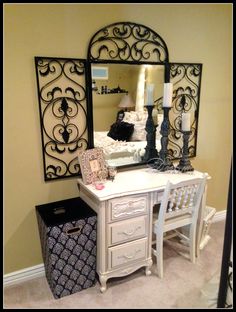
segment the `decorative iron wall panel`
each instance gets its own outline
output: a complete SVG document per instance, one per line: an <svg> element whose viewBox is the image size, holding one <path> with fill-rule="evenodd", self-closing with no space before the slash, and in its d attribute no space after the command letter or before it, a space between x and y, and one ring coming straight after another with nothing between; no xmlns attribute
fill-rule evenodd
<svg viewBox="0 0 236 312"><path fill-rule="evenodd" d="M43 157L44 165L44 177L45 181L55 179L67 178L69 177L81 175L78 159L78 151L87 149L91 144L91 139L89 135L89 126L87 121L91 118L91 110L88 106L86 86L87 72L86 61L81 59L56 58L48 57L35 57L35 62L37 82L41 129Z"/></svg>
<svg viewBox="0 0 236 312"><path fill-rule="evenodd" d="M197 140L198 118L199 113L200 93L201 82L202 68L202 64L186 63L170 63L170 80L173 84L173 109L171 109L169 114L170 122L169 149L170 156L175 159L180 158L182 154L183 140L182 141L181 127L182 113L189 112L191 113L191 134L189 139L188 152L189 157L196 157Z"/></svg>
<svg viewBox="0 0 236 312"><path fill-rule="evenodd" d="M191 113L191 134L189 139L188 152L189 157L196 157L197 141L198 117L199 113L200 95L202 68L202 64L192 63L170 63L170 82L173 83L173 98L172 102L173 106L169 113L170 127L169 142L168 146L169 156L173 159L180 159L182 154L183 142L181 128L182 113L189 112ZM156 99L155 104L159 112L162 113L163 97Z"/></svg>
<svg viewBox="0 0 236 312"><path fill-rule="evenodd" d="M163 63L168 62L168 50L166 44L159 34L148 27L143 25L129 22L119 22L107 26L99 30L90 40L88 52L88 59L92 62L107 60L127 62L159 62Z"/></svg>

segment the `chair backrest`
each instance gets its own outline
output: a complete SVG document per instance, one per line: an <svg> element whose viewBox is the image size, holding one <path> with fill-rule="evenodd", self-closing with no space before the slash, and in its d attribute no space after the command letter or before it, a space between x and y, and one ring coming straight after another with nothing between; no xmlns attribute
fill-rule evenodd
<svg viewBox="0 0 236 312"><path fill-rule="evenodd" d="M200 205L206 182L207 175L203 173L203 177L190 179L182 182L176 183L171 183L169 180L164 192L163 198L162 200L158 217L158 222L163 222L168 219L182 217L186 215L195 220L197 220L198 213Z"/></svg>

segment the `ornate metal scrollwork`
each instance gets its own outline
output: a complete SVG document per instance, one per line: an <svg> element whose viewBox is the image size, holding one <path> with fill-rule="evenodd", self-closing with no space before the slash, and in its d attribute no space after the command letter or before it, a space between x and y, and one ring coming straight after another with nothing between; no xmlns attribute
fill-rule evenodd
<svg viewBox="0 0 236 312"><path fill-rule="evenodd" d="M191 112L192 118L193 116L191 127L191 134L189 138L188 153L188 157L196 157L197 134L198 122L198 118L200 98L201 77L202 71L202 64L184 63L170 63L170 80L173 84L173 107L170 111L169 116L170 122L169 145L169 156L173 159L180 159L183 151L183 140L181 130L181 116L183 112ZM157 106L158 112L162 112L162 106L163 98L161 97L155 101L155 105Z"/></svg>
<svg viewBox="0 0 236 312"><path fill-rule="evenodd" d="M191 112L192 119L191 126L191 134L189 138L188 153L188 157L195 157L196 155L197 138L198 118L200 98L201 77L202 69L202 64L180 63L170 63L170 80L173 84L173 108L170 112L171 127L170 131L169 144L169 151L172 158L178 158L182 156L183 142L181 132L181 116L183 112Z"/></svg>
<svg viewBox="0 0 236 312"><path fill-rule="evenodd" d="M163 63L168 62L168 49L163 39L155 32L151 29L143 25L129 22L119 22L107 26L99 30L90 40L88 51L88 59L93 62L104 60L109 60L127 62L139 62L141 61L146 62L150 61Z"/></svg>
<svg viewBox="0 0 236 312"><path fill-rule="evenodd" d="M78 152L93 146L93 137L92 94L90 88L84 87L92 85L90 69L91 63L105 63L156 64L165 65L165 81L169 77L174 86L173 97L173 108L169 113L170 127L168 152L172 159L181 159L183 144L180 128L182 112L191 111L194 117L191 127L191 134L188 147L189 157L196 156L197 131L200 94L202 64L169 63L169 55L166 43L158 34L148 27L143 25L130 22L120 22L106 26L95 33L89 42L87 60L77 59L42 57L35 57L41 129L44 167L44 181L81 175L78 159ZM162 97L154 101L160 112L162 109Z"/></svg>
<svg viewBox="0 0 236 312"><path fill-rule="evenodd" d="M71 59L35 57L35 62L37 78L38 94L43 151L44 167L44 177L45 181L55 179L77 176L81 173L78 162L78 152L87 148L89 143L87 120L87 99L85 87L85 61L78 59Z"/></svg>
<svg viewBox="0 0 236 312"><path fill-rule="evenodd" d="M199 104L201 76L202 64L173 63L169 63L169 55L166 43L158 34L151 29L143 25L129 22L119 22L104 27L94 34L90 41L88 51L88 60L91 62L106 62L129 63L150 63L163 64L166 66L166 70L167 80L173 83L174 87L173 92L173 108L170 112L170 122L169 145L168 153L171 159L180 159L182 155L183 144L182 135L180 130L181 124L181 116L182 112L190 111L194 117L191 127L191 135L189 139L189 145L188 149L189 157L196 156L197 131ZM155 101L158 111L162 111L162 97Z"/></svg>

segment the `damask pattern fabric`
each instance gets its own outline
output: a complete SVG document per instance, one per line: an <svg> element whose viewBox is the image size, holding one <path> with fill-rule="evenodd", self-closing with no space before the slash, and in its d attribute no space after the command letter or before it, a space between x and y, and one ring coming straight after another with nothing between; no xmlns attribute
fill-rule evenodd
<svg viewBox="0 0 236 312"><path fill-rule="evenodd" d="M134 125L134 130L131 136L130 141L146 141L146 137L147 133L145 129L148 115L146 111L142 110L144 111L135 111L125 112L125 115L123 119L124 122L133 123ZM156 140L160 140L161 138L160 130L161 128L161 124L163 120L163 114L156 114L157 123L156 132Z"/></svg>
<svg viewBox="0 0 236 312"><path fill-rule="evenodd" d="M57 299L74 293L95 285L96 281L96 241L97 217L95 213L91 214L87 217L72 221L48 226L40 213L40 209L36 209L41 245L42 252L45 268L45 274L54 298ZM80 233L68 234L71 229L77 229L78 227ZM79 211L79 206L74 207Z"/></svg>

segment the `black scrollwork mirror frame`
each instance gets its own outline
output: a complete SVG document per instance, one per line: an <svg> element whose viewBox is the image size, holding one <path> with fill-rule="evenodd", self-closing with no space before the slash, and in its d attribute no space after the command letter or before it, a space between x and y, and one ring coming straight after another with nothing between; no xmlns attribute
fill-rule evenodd
<svg viewBox="0 0 236 312"><path fill-rule="evenodd" d="M131 22L117 22L109 25L101 29L94 34L89 43L87 59L89 63L89 72L91 73L91 63L98 63L136 64L147 64L164 65L165 71L164 83L173 82L173 107L170 126L169 144L168 149L170 157L174 160L181 158L182 150L181 119L181 113L194 110L194 118L191 125L191 136L189 140L189 157L196 157L197 138L198 118L199 110L202 64L198 63L173 63L169 62L169 54L167 46L163 38L149 27L139 24ZM157 107L158 111L162 111L162 104L163 98L155 99L154 103ZM92 104L92 92L90 87L88 95ZM92 85L91 74L88 78L89 85ZM131 166L138 165L133 163Z"/></svg>
<svg viewBox="0 0 236 312"><path fill-rule="evenodd" d="M196 156L197 133L202 65L198 63L170 63L167 45L161 36L147 26L131 22L119 22L104 27L95 33L89 42L87 54L87 59L80 59L49 57L35 57L35 63L40 119L43 159L45 181L68 178L81 175L78 159L78 152L94 146L92 96L91 63L146 64L164 65L165 71L164 82L173 82L173 113L177 112L170 126L171 130L169 137L169 154L174 159L179 159L181 155L182 143L180 129L180 116L182 112L194 109L194 120L191 126L192 133L189 143L189 157ZM154 101L158 109L162 110L162 97ZM114 46L109 51L108 42Z"/></svg>

